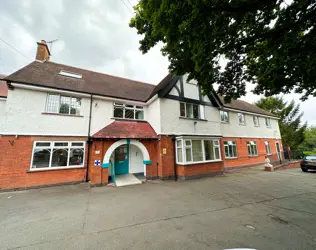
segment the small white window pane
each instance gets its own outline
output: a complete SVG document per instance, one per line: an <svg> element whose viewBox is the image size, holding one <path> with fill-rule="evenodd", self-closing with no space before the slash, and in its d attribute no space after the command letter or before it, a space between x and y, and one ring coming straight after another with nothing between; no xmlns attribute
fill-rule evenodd
<svg viewBox="0 0 316 250"><path fill-rule="evenodd" d="M200 107L200 119L205 119L205 110L203 105L198 106Z"/></svg>
<svg viewBox="0 0 316 250"><path fill-rule="evenodd" d="M33 158L32 167L30 168L48 168L49 166L50 157L51 151L50 149L40 149L36 148L34 151Z"/></svg>
<svg viewBox="0 0 316 250"><path fill-rule="evenodd" d="M64 114L69 114L70 112L71 99L72 98L68 97L61 96L60 101L59 113Z"/></svg>
<svg viewBox="0 0 316 250"><path fill-rule="evenodd" d="M55 141L54 146L59 147L68 147L68 142L56 142Z"/></svg>
<svg viewBox="0 0 316 250"><path fill-rule="evenodd" d="M121 103L114 103L114 107L115 106L123 107L124 105Z"/></svg>
<svg viewBox="0 0 316 250"><path fill-rule="evenodd" d="M182 141L181 140L177 140L176 144L177 142L177 147L182 147Z"/></svg>
<svg viewBox="0 0 316 250"><path fill-rule="evenodd" d="M180 103L180 116L182 117L186 117L185 112L185 103Z"/></svg>
<svg viewBox="0 0 316 250"><path fill-rule="evenodd" d="M186 147L187 146L191 146L191 142L192 141L188 140L186 141L185 142Z"/></svg>
<svg viewBox="0 0 316 250"><path fill-rule="evenodd" d="M59 111L59 105L60 97L59 95L49 94L48 95L47 100L47 104L46 111L49 112L54 113L58 113Z"/></svg>
<svg viewBox="0 0 316 250"><path fill-rule="evenodd" d="M117 118L123 118L123 112L124 114L123 109L124 108L119 107L114 107L114 117Z"/></svg>
<svg viewBox="0 0 316 250"><path fill-rule="evenodd" d="M143 106L136 106L137 109L143 109Z"/></svg>
<svg viewBox="0 0 316 250"><path fill-rule="evenodd" d="M37 142L36 145L36 147L50 147L51 143L49 142Z"/></svg>
<svg viewBox="0 0 316 250"><path fill-rule="evenodd" d="M204 143L205 159L206 160L214 160L214 149L213 142L212 140L208 141L205 140Z"/></svg>
<svg viewBox="0 0 316 250"><path fill-rule="evenodd" d="M134 110L129 109L125 109L125 118L130 119L134 119Z"/></svg>
<svg viewBox="0 0 316 250"><path fill-rule="evenodd" d="M64 149L54 149L53 151L51 167L56 167L67 166L68 158L68 149L66 148Z"/></svg>
<svg viewBox="0 0 316 250"><path fill-rule="evenodd" d="M219 147L216 147L214 148L215 152L215 159L220 159L220 152Z"/></svg>
<svg viewBox="0 0 316 250"><path fill-rule="evenodd" d="M84 146L84 143L82 142L72 142L71 145L74 146Z"/></svg>
<svg viewBox="0 0 316 250"><path fill-rule="evenodd" d="M192 148L193 160L194 162L203 161L202 145L201 140L192 140Z"/></svg>
<svg viewBox="0 0 316 250"><path fill-rule="evenodd" d="M130 108L134 108L134 105L132 105L126 104L125 107Z"/></svg>
<svg viewBox="0 0 316 250"><path fill-rule="evenodd" d="M192 105L193 107L193 118L198 119L199 117L199 106L197 105Z"/></svg>
<svg viewBox="0 0 316 250"><path fill-rule="evenodd" d="M193 105L189 103L186 103L186 117L189 118L193 118Z"/></svg>
<svg viewBox="0 0 316 250"><path fill-rule="evenodd" d="M70 114L78 115L80 114L81 100L80 98L71 98L71 109Z"/></svg>
<svg viewBox="0 0 316 250"><path fill-rule="evenodd" d="M70 166L79 165L83 165L84 151L83 149L71 149L70 152L69 164Z"/></svg>
<svg viewBox="0 0 316 250"><path fill-rule="evenodd" d="M183 162L182 148L177 148L177 157L178 157L177 161L179 162Z"/></svg>
<svg viewBox="0 0 316 250"><path fill-rule="evenodd" d="M192 161L191 152L191 148L186 148L185 152L186 154L186 160L187 162L191 162Z"/></svg>
<svg viewBox="0 0 316 250"><path fill-rule="evenodd" d="M135 110L135 119L138 120L143 120L144 118L144 111L142 110Z"/></svg>

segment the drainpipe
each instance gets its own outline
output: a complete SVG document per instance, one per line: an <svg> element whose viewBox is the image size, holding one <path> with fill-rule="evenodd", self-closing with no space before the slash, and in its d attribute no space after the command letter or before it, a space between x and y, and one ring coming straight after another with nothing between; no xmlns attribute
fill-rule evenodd
<svg viewBox="0 0 316 250"><path fill-rule="evenodd" d="M176 148L175 146L176 138L174 135L172 138L173 145L174 155L174 178L176 182L178 180L177 175L176 168L177 170L176 157Z"/></svg>
<svg viewBox="0 0 316 250"><path fill-rule="evenodd" d="M87 150L88 154L87 159L86 174L85 179L87 183L89 180L88 170L89 170L90 151L91 138L90 135L91 122L92 106L92 95L90 95L90 104L89 117L88 134L88 145Z"/></svg>

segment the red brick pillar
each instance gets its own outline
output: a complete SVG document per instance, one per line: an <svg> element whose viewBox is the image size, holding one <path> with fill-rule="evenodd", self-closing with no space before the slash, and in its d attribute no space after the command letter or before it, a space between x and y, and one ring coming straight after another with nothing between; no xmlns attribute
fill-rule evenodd
<svg viewBox="0 0 316 250"><path fill-rule="evenodd" d="M158 174L159 178L164 179L174 179L175 173L175 159L174 144L175 142L173 141L171 136L160 136L160 140L158 143L157 151L158 159Z"/></svg>

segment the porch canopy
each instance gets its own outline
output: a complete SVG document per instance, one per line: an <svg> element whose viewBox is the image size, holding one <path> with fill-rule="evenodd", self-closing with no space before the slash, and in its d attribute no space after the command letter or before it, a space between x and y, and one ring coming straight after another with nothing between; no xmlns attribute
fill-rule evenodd
<svg viewBox="0 0 316 250"><path fill-rule="evenodd" d="M144 121L121 121L115 120L114 122L108 125L94 134L91 138L100 139L153 139L158 139L158 137L156 133L149 123Z"/></svg>

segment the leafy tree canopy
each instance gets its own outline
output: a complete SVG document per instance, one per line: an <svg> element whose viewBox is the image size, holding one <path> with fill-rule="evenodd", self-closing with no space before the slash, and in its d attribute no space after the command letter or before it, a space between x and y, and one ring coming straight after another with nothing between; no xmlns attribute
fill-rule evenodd
<svg viewBox="0 0 316 250"><path fill-rule="evenodd" d="M310 152L314 154L316 154L316 127L314 126L315 127L310 127L306 129L305 134L305 139L301 145L299 145L299 148L305 151Z"/></svg>
<svg viewBox="0 0 316 250"><path fill-rule="evenodd" d="M280 118L279 122L279 126L282 139L284 146L288 146L292 149L296 149L304 140L305 138L304 134L306 130L307 124L302 124L301 119L304 112L300 112L300 104L295 104L294 100L289 103L285 102L282 97L268 97L266 98L261 98L258 102L254 103L259 107L271 113L276 115Z"/></svg>
<svg viewBox="0 0 316 250"><path fill-rule="evenodd" d="M254 93L269 96L281 93L290 93L293 89L296 93L300 93L303 101L310 95L316 96L316 1L312 0L140 0L138 4L134 7L135 15L130 22L130 27L136 28L139 34L144 35L140 42L140 50L145 54L159 42L163 43L162 54L168 57L170 62L169 69L179 75L189 72L189 80L194 79L198 81L205 93L209 93L213 88L214 82L219 84L218 92L225 97L226 101L246 94L246 82L256 84ZM227 64L222 69L220 63L222 57Z"/></svg>

